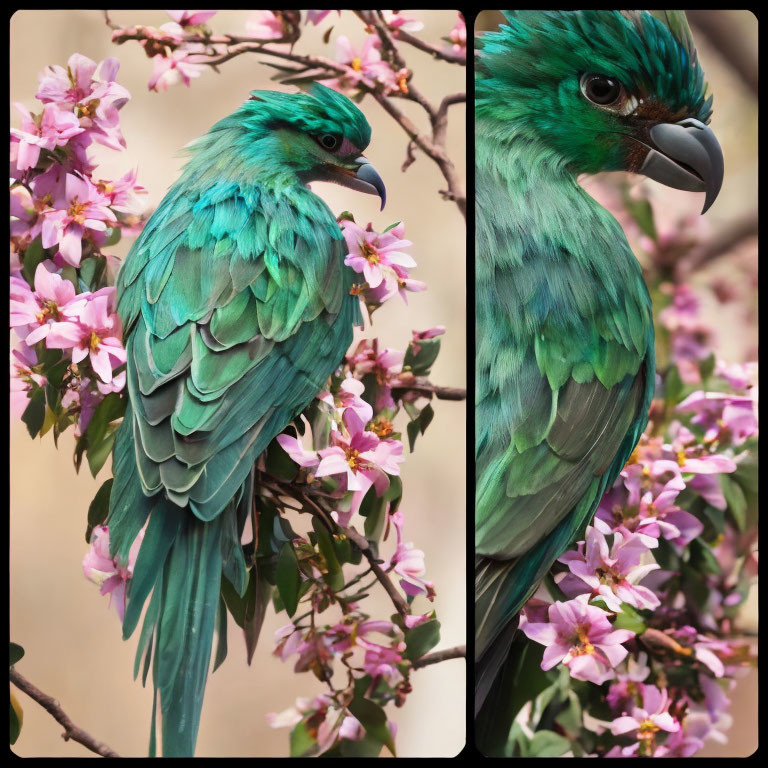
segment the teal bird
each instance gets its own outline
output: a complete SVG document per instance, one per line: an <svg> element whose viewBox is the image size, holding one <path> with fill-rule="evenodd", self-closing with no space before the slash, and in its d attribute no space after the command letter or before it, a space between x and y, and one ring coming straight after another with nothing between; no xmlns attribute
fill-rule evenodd
<svg viewBox="0 0 768 768"><path fill-rule="evenodd" d="M372 133L362 112L348 98L317 84L308 95L259 91L190 147L191 159L145 226L118 274L118 310L124 326L129 404L115 442L109 518L110 547L124 561L139 530L148 523L131 582L122 632L126 638L134 631L150 592L135 665L146 648L144 676L152 657L156 707L159 693L164 756L190 756L194 753L223 575L242 596L246 586L246 566L239 540L252 503L255 461L275 436L308 405L343 358L360 318L358 298L349 294L354 274L344 266L343 240L334 214L306 185L315 180L332 181L385 200L384 184L363 154ZM154 753L155 713L149 750Z"/></svg>
<svg viewBox="0 0 768 768"><path fill-rule="evenodd" d="M515 637L518 613L558 556L583 533L606 489L613 483L644 430L654 389L654 343L651 302L639 266L617 221L576 183L579 174L618 170L637 172L675 188L706 193L705 211L717 196L723 177L723 155L710 128L711 102L683 12L560 11L506 11L507 24L479 39L476 75L476 707L478 745L488 754L501 754L517 707L514 697L519 672L524 666Z"/></svg>

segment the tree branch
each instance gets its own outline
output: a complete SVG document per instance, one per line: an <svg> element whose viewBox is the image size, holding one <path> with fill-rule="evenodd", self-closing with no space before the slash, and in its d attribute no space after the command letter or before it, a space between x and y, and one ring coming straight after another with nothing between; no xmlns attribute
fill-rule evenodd
<svg viewBox="0 0 768 768"><path fill-rule="evenodd" d="M345 535L357 546L368 561L372 571L387 593L392 601L395 608L402 617L409 615L410 611L406 601L397 590L387 574L384 572L371 549L367 539L352 528L346 528L338 525L340 531Z"/></svg>
<svg viewBox="0 0 768 768"><path fill-rule="evenodd" d="M25 693L47 711L65 730L61 737L66 741L71 740L76 741L91 751L103 757L120 757L117 753L108 746L94 738L80 727L76 726L54 698L44 693L14 669L10 668L10 682Z"/></svg>
<svg viewBox="0 0 768 768"><path fill-rule="evenodd" d="M691 251L687 258L680 261L678 265L678 277L681 279L695 271L701 269L719 257L727 254L743 242L758 235L758 211L752 211L731 222L722 231L705 243Z"/></svg>
<svg viewBox="0 0 768 768"><path fill-rule="evenodd" d="M435 664L439 663L446 660L461 658L466 658L466 646L462 645L434 652L428 654L413 662L413 668L418 669Z"/></svg>
<svg viewBox="0 0 768 768"><path fill-rule="evenodd" d="M466 65L466 55L456 54L448 50L441 49L434 45L420 39L401 29L397 31L396 40L406 43L436 58L453 64Z"/></svg>
<svg viewBox="0 0 768 768"><path fill-rule="evenodd" d="M449 401L462 401L466 399L467 395L466 389L434 385L428 382L422 383L418 382L413 384L408 384L392 387L393 397L395 393L412 392L428 396L435 395L437 399Z"/></svg>

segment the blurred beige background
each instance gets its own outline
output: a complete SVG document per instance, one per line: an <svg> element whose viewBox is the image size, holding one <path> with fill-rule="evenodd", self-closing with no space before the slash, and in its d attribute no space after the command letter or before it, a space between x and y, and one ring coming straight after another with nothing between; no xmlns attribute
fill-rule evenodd
<svg viewBox="0 0 768 768"><path fill-rule="evenodd" d="M713 242L730 231L738 221L756 228L721 257L696 273L690 281L702 300L702 318L714 331L714 342L718 357L728 362L742 362L757 357L757 264L758 111L756 94L758 25L756 16L748 11L688 11L700 62L713 95L713 115L710 124L722 147L725 161L725 179L717 200L701 221L706 239ZM728 733L728 744L707 743L697 757L735 757L752 755L758 744L757 715L757 669L749 669L731 694L733 725ZM669 224L682 214L698 214L704 196L671 189L639 177L629 177L633 184L641 184L652 198L660 229L669 228ZM740 618L742 629L754 635L757 631L757 588L755 584ZM477 18L475 28L478 32L494 28L505 21L498 11L483 11ZM737 292L737 300L726 303L718 302L711 289L712 281L718 279Z"/></svg>
<svg viewBox="0 0 768 768"><path fill-rule="evenodd" d="M81 561L88 548L84 540L88 504L107 473L94 480L85 466L78 477L72 468L72 433L63 435L58 451L49 435L33 443L21 422L11 424L10 636L27 650L18 670L59 701L75 722L125 756L147 754L152 692L131 679L136 638L123 643L117 616L82 573ZM249 90L276 87L257 56L245 55L223 65L220 75L208 70L188 88L178 84L162 95L146 90L153 66L137 43L114 46L100 11L20 11L10 19L11 100L36 110L37 73L47 64L64 64L75 51L98 61L114 55L122 62L118 80L133 96L120 114L127 152L99 152L104 161L96 177L113 178L136 166L150 206L156 206L182 166L177 151L247 99ZM403 218L418 266L412 276L428 283L428 292L410 295L407 311L396 298L376 314L374 331L386 345L404 350L412 330L443 324L447 330L431 380L442 385L465 386L465 227L456 207L438 196L445 183L433 163L421 155L404 175L400 170L406 152L406 134L368 97L361 106L374 130L367 154L387 184L389 203L381 214L374 198L330 185L315 186L334 211L351 210L362 225L370 220L378 231ZM443 626L440 648L465 643L465 404L437 401L435 420L403 467L407 537L426 552L427 574L438 590L433 607L421 598L417 609L435 608ZM269 729L263 715L292 706L295 697L319 694L323 686L310 674L294 675L290 666L271 656L273 631L286 621L269 612L252 666L246 667L243 638L229 621L229 657L208 683L197 749L198 756L280 756L288 754L288 730ZM457 659L414 672L412 693L403 709L393 710L398 726L398 752L405 756L454 756L465 744L465 664ZM20 693L25 725L13 751L22 756L74 756L91 754L75 742L63 743L60 728L39 706ZM438 63L419 51L405 47L403 51L423 92L433 101L465 88L465 70L459 66ZM343 33L359 44L364 38L360 23L346 12L340 20L334 15L318 28L309 26L297 49L335 57L334 38ZM464 106L453 106L450 113L449 150L463 178L465 166ZM455 11L425 11L412 14L425 22L423 37L438 44L455 24ZM114 11L111 19L121 26L160 25L170 18L162 11ZM249 11L222 11L209 23L215 32L244 34ZM418 106L404 101L401 109L424 126ZM382 599L368 608L388 617L392 606ZM322 44L322 32L333 23L331 45ZM112 251L123 257L126 243Z"/></svg>

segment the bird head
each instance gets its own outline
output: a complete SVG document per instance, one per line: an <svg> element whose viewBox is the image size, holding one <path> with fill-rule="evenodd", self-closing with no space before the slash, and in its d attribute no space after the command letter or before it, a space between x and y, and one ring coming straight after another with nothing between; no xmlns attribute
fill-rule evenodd
<svg viewBox="0 0 768 768"><path fill-rule="evenodd" d="M362 154L371 139L371 129L363 114L348 97L315 82L306 93L288 93L272 91L252 91L250 100L242 107L245 113L244 124L252 138L259 141L258 153L275 167L293 174L300 183L305 184L314 181L326 181L336 183L364 193L378 195L383 209L386 201L386 191L383 181L373 166Z"/></svg>
<svg viewBox="0 0 768 768"><path fill-rule="evenodd" d="M712 104L683 11L509 11L504 13L508 22L496 32L483 34L478 42L477 113L501 139L505 131L539 142L576 174L615 170L640 173L674 188L706 193L704 212L713 204L723 180L723 158L720 146L708 125Z"/></svg>

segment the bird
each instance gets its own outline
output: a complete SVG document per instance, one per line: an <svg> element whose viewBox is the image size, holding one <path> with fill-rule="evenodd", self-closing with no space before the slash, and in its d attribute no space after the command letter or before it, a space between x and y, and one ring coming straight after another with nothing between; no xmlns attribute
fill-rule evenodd
<svg viewBox="0 0 768 768"><path fill-rule="evenodd" d="M147 604L136 656L137 672L144 653L144 680L151 660L154 691L150 754L155 755L158 697L163 756L193 756L197 739L220 591L224 579L242 596L246 587L246 566L240 541L254 491L254 463L270 442L322 391L353 340L353 326L362 324L358 298L350 293L354 273L344 265L345 252L340 226L328 206L308 185L315 181L333 182L386 201L385 183L363 153L371 140L371 128L361 110L347 97L316 82L304 92L251 91L250 98L188 147L188 161L131 248L117 275L117 303L127 355L127 408L116 436L113 455L113 482L107 521L112 555L124 562L140 529L146 530L129 584L123 627L124 639L132 635Z"/></svg>
<svg viewBox="0 0 768 768"><path fill-rule="evenodd" d="M712 205L721 187L724 170L722 151L709 125L713 105L684 11L581 11L503 11L506 23L478 37L476 48L475 153L476 266L475 451L475 732L478 748L486 754L502 754L510 726L525 696L520 676L526 665L523 639L516 631L519 612L555 561L585 531L605 490L614 482L646 426L655 383L652 303L639 265L617 220L577 183L577 176L607 171L630 171L678 189L705 193L704 212Z"/></svg>

